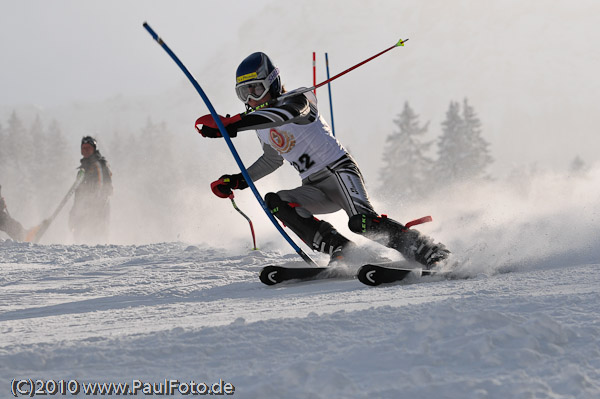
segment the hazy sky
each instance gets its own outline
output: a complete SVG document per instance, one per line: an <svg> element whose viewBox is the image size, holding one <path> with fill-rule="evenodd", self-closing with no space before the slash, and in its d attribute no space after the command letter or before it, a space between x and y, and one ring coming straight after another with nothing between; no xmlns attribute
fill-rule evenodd
<svg viewBox="0 0 600 399"><path fill-rule="evenodd" d="M491 174L500 178L535 165L564 172L576 155L588 163L599 163L600 43L599 0L405 0L334 0L182 1L114 0L92 1L70 0L0 0L0 122L4 127L11 112L16 109L29 126L38 113L46 125L56 118L72 146L74 168L79 160L78 144L83 132L98 134L107 158L117 166L120 160L108 150L114 133L139 134L149 117L168 126L170 143L189 152L176 154L182 160L193 158L199 166L188 172L185 188L190 190L185 199L203 216L208 205L217 224L232 207L226 201L216 202L208 189L210 182L224 173L237 173L237 166L222 141L203 139L194 131L193 122L208 109L174 63L141 26L147 20L199 80L219 113L235 113L245 110L233 92L235 70L242 58L255 51L267 52L280 68L287 89L312 85L312 51L318 52L318 82L325 79L323 52L329 52L332 76L407 37L410 42L336 80L332 85L336 133L358 162L373 196L378 183L386 137L397 129L393 122L407 100L423 124L429 123L428 140L436 140L450 102L468 99L482 121L484 139L488 141L495 161ZM294 170L288 167L259 182L262 191L292 187L299 182ZM261 151L254 134L238 136L236 143L247 166ZM329 120L327 92L325 87L317 92L321 113ZM119 196L130 174L117 168L113 170ZM255 215L251 206L258 207L249 192L239 194L239 204ZM567 179L558 174L556 188L544 189L544 196L564 195L557 184ZM181 216L199 221L187 227L212 224L186 213ZM123 212L124 199L115 197L115 212ZM408 217L404 209L389 212L402 220ZM15 214L23 217L31 212L13 207ZM165 172L178 165L164 164ZM194 194L207 196L201 202Z"/></svg>
<svg viewBox="0 0 600 399"><path fill-rule="evenodd" d="M184 113L187 124L205 110L177 67L151 40L141 24L148 21L194 73L206 72L197 78L208 86L224 113L242 111L233 92L232 77L238 62L252 51L265 50L278 62L288 89L312 84L310 52L330 52L332 75L384 49L402 37L411 38L407 45L339 79L333 86L337 128L345 144L358 153L380 154L386 136L394 129L393 120L407 100L424 123L430 122L430 139L436 138L449 103L467 97L482 121L486 140L490 141L497 168L507 170L515 165L539 163L564 169L577 154L589 163L598 161L599 91L600 49L599 4L596 0L569 1L519 0L471 1L443 0L410 1L380 0L366 6L364 1L348 0L317 1L305 0L211 1L156 1L0 0L0 88L0 109L25 103L47 107L68 104L76 100L100 101L112 96L156 96L165 90L180 85L183 98L200 110ZM320 93L322 114L329 116L326 90ZM169 124L176 115L165 110L162 116ZM320 60L319 81L325 76Z"/></svg>
<svg viewBox="0 0 600 399"><path fill-rule="evenodd" d="M51 106L78 100L100 100L118 93L132 95L158 92L172 84L174 71L165 58L163 64L157 63L160 73L156 73L157 64L153 65L150 74L143 55L155 56L157 49L152 46L144 46L147 34L141 25L145 20L168 33L174 48L185 48L189 54L211 54L213 50L237 35L237 29L242 21L265 4L265 0L253 1L254 10L232 12L232 3L242 6L243 2L200 1L111 0L93 1L65 0L48 1L40 0L0 0L0 72L0 106L27 103Z"/></svg>

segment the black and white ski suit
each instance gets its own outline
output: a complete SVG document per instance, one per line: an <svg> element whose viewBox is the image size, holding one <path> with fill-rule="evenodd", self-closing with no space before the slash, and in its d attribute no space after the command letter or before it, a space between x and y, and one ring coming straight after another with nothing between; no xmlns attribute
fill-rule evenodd
<svg viewBox="0 0 600 399"><path fill-rule="evenodd" d="M241 116L241 120L226 126L232 138L240 131L255 129L263 148L263 154L248 169L248 174L253 180L257 180L273 172L286 161L294 166L302 178L302 186L265 195L266 204L276 217L283 222L314 250L330 254L333 260L341 258L339 254L352 246L351 242L336 231L330 223L316 219L313 215L332 213L342 209L346 212L349 218L348 226L350 230L398 251L408 258L429 266L446 257L448 252L442 244L435 244L427 237L414 230L409 230L403 225L385 216L379 216L370 202L361 173L356 163L332 133L330 128L318 111L316 98L311 91L295 95L291 93L266 107Z"/></svg>
<svg viewBox="0 0 600 399"><path fill-rule="evenodd" d="M298 188L276 192L283 201L300 205L296 209L301 216L308 217L314 214L327 214L343 209L349 217L358 214L376 214L369 200L363 178L356 163L341 144L333 135L329 126L318 111L316 99L312 91L297 95L291 95L266 108L255 111L236 124L237 131L255 129L264 151L261 157L247 169L252 180L257 180L273 172L286 161L295 167L302 180L302 185Z"/></svg>

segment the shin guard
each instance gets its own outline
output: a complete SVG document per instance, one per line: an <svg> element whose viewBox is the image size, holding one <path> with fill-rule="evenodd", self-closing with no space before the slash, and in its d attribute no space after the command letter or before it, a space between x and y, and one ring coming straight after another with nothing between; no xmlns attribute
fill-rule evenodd
<svg viewBox="0 0 600 399"><path fill-rule="evenodd" d="M313 217L306 218L299 215L295 208L299 205L283 201L276 193L268 193L265 197L265 203L276 218L280 220L284 225L288 227L304 242L316 251L324 253L331 254L347 244L349 240L337 232L332 225L325 221L321 221Z"/></svg>

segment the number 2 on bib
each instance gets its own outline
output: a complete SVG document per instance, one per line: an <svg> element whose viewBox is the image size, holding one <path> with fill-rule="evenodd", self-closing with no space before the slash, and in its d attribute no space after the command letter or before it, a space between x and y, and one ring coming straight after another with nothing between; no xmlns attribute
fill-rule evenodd
<svg viewBox="0 0 600 399"><path fill-rule="evenodd" d="M298 162L293 162L292 165L301 173L305 172L307 170L315 164L315 162L311 160L309 155L307 154L303 154L298 158Z"/></svg>

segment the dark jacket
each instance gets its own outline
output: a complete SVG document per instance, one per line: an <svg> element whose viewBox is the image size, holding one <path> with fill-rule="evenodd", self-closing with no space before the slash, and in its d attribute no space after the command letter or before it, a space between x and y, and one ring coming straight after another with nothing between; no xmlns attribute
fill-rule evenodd
<svg viewBox="0 0 600 399"><path fill-rule="evenodd" d="M3 197L0 194L0 230L5 232L13 239L18 241L22 241L25 237L25 231L21 224L10 216Z"/></svg>
<svg viewBox="0 0 600 399"><path fill-rule="evenodd" d="M81 242L103 241L107 235L110 212L109 198L113 191L112 180L112 173L105 158L97 151L88 158L82 158L80 168L85 172L83 180L76 190L74 196L73 208L71 210L69 220L69 226L75 235L76 241Z"/></svg>
<svg viewBox="0 0 600 399"><path fill-rule="evenodd" d="M75 203L82 200L98 202L106 202L113 191L112 182L112 174L105 158L97 151L89 157L81 159L79 169L83 169L85 173L83 181L75 192Z"/></svg>

